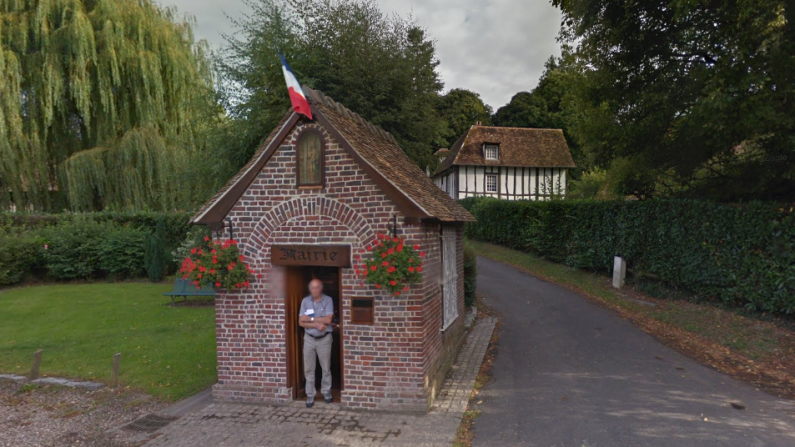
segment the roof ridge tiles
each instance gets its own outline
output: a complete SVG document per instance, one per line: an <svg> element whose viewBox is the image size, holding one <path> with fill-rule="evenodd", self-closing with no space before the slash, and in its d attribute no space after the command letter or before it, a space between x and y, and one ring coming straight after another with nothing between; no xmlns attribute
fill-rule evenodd
<svg viewBox="0 0 795 447"><path fill-rule="evenodd" d="M336 101L332 98L324 94L322 91L305 87L312 97L313 100L330 107L353 121L365 126L372 132L392 143L398 144L397 139L388 131L374 124L355 112Z"/></svg>

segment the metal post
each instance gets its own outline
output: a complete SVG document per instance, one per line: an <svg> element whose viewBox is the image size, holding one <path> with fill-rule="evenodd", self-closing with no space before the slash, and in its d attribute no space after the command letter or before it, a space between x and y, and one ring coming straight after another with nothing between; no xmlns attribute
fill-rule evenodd
<svg viewBox="0 0 795 447"><path fill-rule="evenodd" d="M231 241L232 240L234 240L233 226L232 222L230 218L227 218L226 221L229 231Z"/></svg>

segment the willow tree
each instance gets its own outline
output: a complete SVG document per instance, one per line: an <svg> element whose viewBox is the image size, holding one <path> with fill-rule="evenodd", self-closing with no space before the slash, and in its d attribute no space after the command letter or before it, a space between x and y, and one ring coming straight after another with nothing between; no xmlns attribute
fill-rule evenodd
<svg viewBox="0 0 795 447"><path fill-rule="evenodd" d="M61 195L72 210L170 208L183 206L191 201L190 163L196 148L197 127L212 106L212 79L204 44L194 43L190 19L177 18L175 10L161 8L149 0L0 0L0 187L4 201L12 200L18 208L46 210L58 207L52 197Z"/></svg>

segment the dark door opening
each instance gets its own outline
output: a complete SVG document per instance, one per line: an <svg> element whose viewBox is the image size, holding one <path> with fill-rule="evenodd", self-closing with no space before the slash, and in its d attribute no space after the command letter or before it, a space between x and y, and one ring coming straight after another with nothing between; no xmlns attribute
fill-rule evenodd
<svg viewBox="0 0 795 447"><path fill-rule="evenodd" d="M334 303L334 312L333 339L331 359L332 391L335 401L339 402L343 382L341 326L340 277L339 267L303 266L301 267L288 267L287 272L286 317L288 360L288 386L293 387L293 399L302 399L306 398L303 358L303 345L304 329L298 325L298 315L303 298L308 295L308 284L313 279L320 279L323 283L323 293L331 297ZM320 398L321 372L319 361L316 358L316 387Z"/></svg>

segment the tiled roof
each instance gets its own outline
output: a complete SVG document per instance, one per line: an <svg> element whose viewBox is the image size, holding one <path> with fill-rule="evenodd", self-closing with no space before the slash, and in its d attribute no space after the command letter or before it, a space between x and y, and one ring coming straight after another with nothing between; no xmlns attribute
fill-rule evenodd
<svg viewBox="0 0 795 447"><path fill-rule="evenodd" d="M307 88L303 89L313 109L316 120L327 121L339 135L343 140L340 144L349 146L367 166L367 170L390 191L396 191L402 202L407 204L423 218L430 218L448 222L467 222L475 220L473 216L434 184L428 176L408 158L392 135L371 123L320 92ZM250 160L191 220L195 223L206 223L217 222L224 217L260 170L280 142L275 139L284 137L285 130L294 126L297 119L293 112L288 112Z"/></svg>
<svg viewBox="0 0 795 447"><path fill-rule="evenodd" d="M558 129L547 129L481 126L474 125L450 149L450 153L440 165L436 172L443 171L454 165L484 165L530 167L576 167L562 131ZM482 147L484 143L494 143L499 145L499 160L485 160Z"/></svg>
<svg viewBox="0 0 795 447"><path fill-rule="evenodd" d="M427 212L429 216L443 221L456 222L475 221L474 217L460 205L434 184L431 180L405 153L398 145L394 137L320 92L309 89L305 89L313 104L322 114L342 135L360 155L384 177L412 201Z"/></svg>

